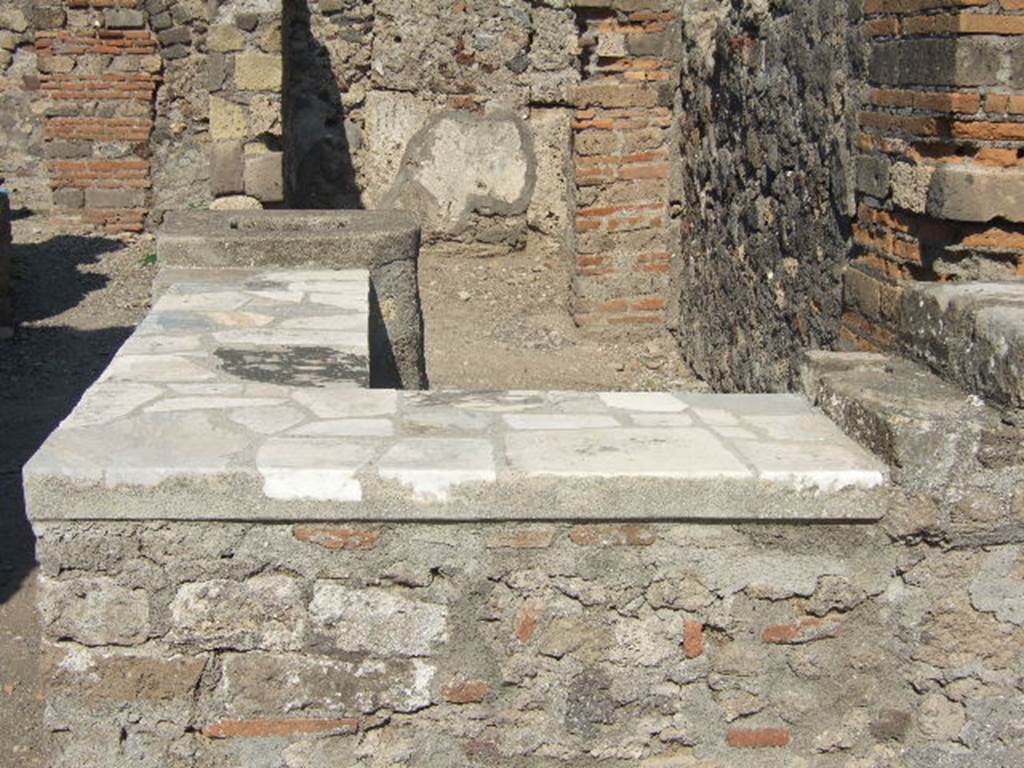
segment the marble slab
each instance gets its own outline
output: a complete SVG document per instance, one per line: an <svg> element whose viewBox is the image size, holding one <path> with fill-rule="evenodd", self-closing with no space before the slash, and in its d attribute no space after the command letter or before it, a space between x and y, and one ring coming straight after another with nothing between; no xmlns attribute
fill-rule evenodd
<svg viewBox="0 0 1024 768"><path fill-rule="evenodd" d="M368 280L366 270L245 271L234 285L186 278L168 288L107 369L24 470L31 517L51 519L607 519L860 520L874 518L885 505L863 503L866 494L885 493L886 468L798 395L712 395L668 392L416 391L369 389Z"/></svg>

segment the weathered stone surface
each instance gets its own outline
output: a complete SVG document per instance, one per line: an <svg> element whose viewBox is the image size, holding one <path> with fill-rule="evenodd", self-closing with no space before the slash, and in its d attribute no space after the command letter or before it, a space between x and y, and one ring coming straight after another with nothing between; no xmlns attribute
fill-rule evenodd
<svg viewBox="0 0 1024 768"><path fill-rule="evenodd" d="M282 84L283 61L280 55L246 52L235 55L235 83L240 90L251 90L280 91Z"/></svg>
<svg viewBox="0 0 1024 768"><path fill-rule="evenodd" d="M222 141L245 140L248 135L248 121L245 107L217 96L210 96L209 103L210 136L215 141Z"/></svg>
<svg viewBox="0 0 1024 768"><path fill-rule="evenodd" d="M437 114L410 140L397 177L382 204L386 207L401 208L415 212L423 222L426 230L457 233L466 227L471 213L490 215L508 215L524 213L531 199L536 181L536 163L532 139L525 125L513 114L494 114L482 117L458 111Z"/></svg>
<svg viewBox="0 0 1024 768"><path fill-rule="evenodd" d="M50 637L57 639L67 639L89 646L124 645L136 645L146 641L151 631L151 619L149 597L145 590L128 588L102 577L65 581L40 580L40 595L39 602L40 618Z"/></svg>
<svg viewBox="0 0 1024 768"><path fill-rule="evenodd" d="M308 622L300 581L284 576L256 576L243 582L235 582L221 579L181 585L170 606L170 615L173 625L171 636L177 643L185 643L199 648L248 650L253 649L280 650L295 650L301 648Z"/></svg>
<svg viewBox="0 0 1024 768"><path fill-rule="evenodd" d="M275 152L262 154L246 157L244 164L244 185L246 194L259 200L264 203L272 203L284 201L283 153Z"/></svg>
<svg viewBox="0 0 1024 768"><path fill-rule="evenodd" d="M717 389L729 391L783 390L794 385L803 348L829 348L837 338L841 314L840 267L848 261L848 217L852 215L855 171L850 149L860 95L854 85L862 65L856 20L848 4L817 0L796 4L780 14L758 12L762 4L684 3L682 12L687 49L681 93L683 99L680 125L681 182L686 201L680 250L682 260L676 334L685 357L699 375ZM882 182L877 167L868 174L873 188Z"/></svg>
<svg viewBox="0 0 1024 768"><path fill-rule="evenodd" d="M971 222L985 222L997 219L1004 219L1011 222L1024 222L1024 171L1017 169L996 169L951 165L939 167L931 177L926 208L927 213L935 218Z"/></svg>
<svg viewBox="0 0 1024 768"><path fill-rule="evenodd" d="M357 717L385 709L400 712L413 712L433 704L431 690L434 668L420 661L399 659L347 661L332 658L293 654L248 653L227 655L223 661L220 695L229 705L230 716L250 718L293 712L334 717Z"/></svg>
<svg viewBox="0 0 1024 768"><path fill-rule="evenodd" d="M309 609L313 622L313 631L321 634L330 646L342 651L367 652L382 656L428 656L441 644L448 640L448 609L442 605L408 599L392 592L380 590L356 590L331 583L319 583L314 586L313 596Z"/></svg>
<svg viewBox="0 0 1024 768"><path fill-rule="evenodd" d="M217 142L212 145L210 151L210 186L212 194L219 195L238 194L245 191L244 180L243 147L241 142Z"/></svg>
<svg viewBox="0 0 1024 768"><path fill-rule="evenodd" d="M923 362L945 377L1002 406L1017 409L1024 409L1024 283L914 284L905 289L901 314L900 341L904 353Z"/></svg>

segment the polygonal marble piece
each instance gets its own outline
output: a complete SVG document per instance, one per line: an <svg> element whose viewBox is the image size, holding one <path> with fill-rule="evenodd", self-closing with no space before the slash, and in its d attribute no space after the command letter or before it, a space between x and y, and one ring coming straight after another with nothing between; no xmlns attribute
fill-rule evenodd
<svg viewBox="0 0 1024 768"><path fill-rule="evenodd" d="M452 487L466 482L495 482L496 476L492 443L488 440L463 438L408 438L397 443L384 454L378 465L379 475L385 479L396 480L412 489L414 498L421 501L446 501Z"/></svg>
<svg viewBox="0 0 1024 768"><path fill-rule="evenodd" d="M247 447L247 439L242 433L226 429L215 421L215 415L203 411L168 414L138 414L117 420L99 429L59 429L48 442L46 451L38 454L40 461L34 463L33 471L50 470L71 477L102 478L108 486L129 485L151 486L169 478L203 476L226 471Z"/></svg>
<svg viewBox="0 0 1024 768"><path fill-rule="evenodd" d="M327 419L378 416L387 416L395 413L397 405L397 393L393 390L371 390L334 387L311 389L296 389L293 396L297 402L307 407L318 417Z"/></svg>
<svg viewBox="0 0 1024 768"><path fill-rule="evenodd" d="M359 313L349 313L347 314L336 314L296 318L285 320L279 326L288 329L310 330L355 331L365 335L368 321L366 315Z"/></svg>
<svg viewBox="0 0 1024 768"><path fill-rule="evenodd" d="M322 269L308 270L296 269L298 270L277 271L262 273L261 278L269 282L291 283L298 282L319 282L367 284L370 275L366 269Z"/></svg>
<svg viewBox="0 0 1024 768"><path fill-rule="evenodd" d="M442 406L417 406L406 408L402 414L402 424L405 431L411 433L476 432L485 430L493 424L493 418L490 414Z"/></svg>
<svg viewBox="0 0 1024 768"><path fill-rule="evenodd" d="M290 406L261 406L259 407L247 407L230 411L229 418L235 422L258 434L274 434L300 423L307 417L300 409Z"/></svg>
<svg viewBox="0 0 1024 768"><path fill-rule="evenodd" d="M213 333L213 337L218 343L230 345L289 346L309 346L328 347L356 352L364 352L367 344L367 336L365 331L278 329L280 328L264 328L260 329L228 330Z"/></svg>
<svg viewBox="0 0 1024 768"><path fill-rule="evenodd" d="M201 349L201 337L197 335L176 335L172 336L154 335L142 335L134 334L121 348L119 354L135 354L139 355L168 353L191 352Z"/></svg>
<svg viewBox="0 0 1024 768"><path fill-rule="evenodd" d="M633 424L640 427L684 427L693 425L693 417L688 413L672 413L668 414L654 413L630 413L629 418Z"/></svg>
<svg viewBox="0 0 1024 768"><path fill-rule="evenodd" d="M667 413L686 411L687 406L672 394L656 392L608 392L599 394L602 401L609 407L632 411Z"/></svg>
<svg viewBox="0 0 1024 768"><path fill-rule="evenodd" d="M159 298L152 308L157 312L180 310L234 310L239 308L249 301L249 297L243 293L236 291L229 291L183 294L171 291Z"/></svg>
<svg viewBox="0 0 1024 768"><path fill-rule="evenodd" d="M266 399L258 398L196 396L194 397L178 397L166 398L146 408L148 413L204 410L223 410L227 409L278 405L284 402L283 400Z"/></svg>
<svg viewBox="0 0 1024 768"><path fill-rule="evenodd" d="M842 439L842 433L837 426L827 419L822 418L820 414L807 413L786 416L772 415L749 415L743 417L743 424L753 426L764 432L770 439L799 441L822 440L833 441Z"/></svg>
<svg viewBox="0 0 1024 768"><path fill-rule="evenodd" d="M89 390L72 413L68 422L69 426L80 427L107 424L130 413L138 407L154 400L163 393L162 389L154 385L130 382L110 382L104 386L94 388Z"/></svg>
<svg viewBox="0 0 1024 768"><path fill-rule="evenodd" d="M872 488L884 483L884 471L877 460L854 444L844 439L836 442L787 442L739 440L734 443L735 448L756 468L759 478L792 486L800 489L811 488L826 491L834 491L849 487Z"/></svg>
<svg viewBox="0 0 1024 768"><path fill-rule="evenodd" d="M271 438L258 450L256 461L257 467L264 481L263 492L269 498L284 500L303 499L325 501L356 502L362 499L361 483L356 479L356 472L374 457L377 450L375 444L326 439L294 438Z"/></svg>
<svg viewBox="0 0 1024 768"><path fill-rule="evenodd" d="M517 430L566 430L581 429L614 428L620 426L618 421L611 416L600 414L542 414L531 413L527 414L507 414L503 416L503 420L509 428Z"/></svg>
<svg viewBox="0 0 1024 768"><path fill-rule="evenodd" d="M510 432L506 434L507 459L511 469L531 475L616 477L621 476L692 478L726 477L731 478L753 477L753 473L725 447L723 443L707 430L691 428L666 429L646 428L620 428L592 430Z"/></svg>
<svg viewBox="0 0 1024 768"><path fill-rule="evenodd" d="M216 374L198 364L189 358L177 355L116 355L103 376L103 380L128 380L138 382L179 382L204 381L216 378Z"/></svg>
<svg viewBox="0 0 1024 768"><path fill-rule="evenodd" d="M386 437L394 434L394 425L390 419L338 419L330 420L315 421L289 431L290 435L318 437Z"/></svg>

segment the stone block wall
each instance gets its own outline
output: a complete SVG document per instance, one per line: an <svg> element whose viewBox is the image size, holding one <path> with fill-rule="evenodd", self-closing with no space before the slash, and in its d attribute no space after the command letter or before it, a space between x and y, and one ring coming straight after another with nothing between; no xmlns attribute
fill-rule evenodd
<svg viewBox="0 0 1024 768"><path fill-rule="evenodd" d="M885 530L874 526L581 525L395 525L93 522L37 525L48 694L46 725L53 737L53 768L108 766L288 766L646 766L910 766L1011 765L1022 758L1020 674L1024 636L1012 569L1021 563L1019 546L943 548L944 523L927 501L900 508Z"/></svg>
<svg viewBox="0 0 1024 768"><path fill-rule="evenodd" d="M849 258L853 204L851 143L854 131L862 63L856 3L806 0L792 3L696 2L683 4L683 36L686 46L678 115L683 190L682 233L672 321L684 355L698 374L718 389L758 391L792 388L798 361L803 348L829 348L839 336L841 273Z"/></svg>
<svg viewBox="0 0 1024 768"><path fill-rule="evenodd" d="M1000 280L1024 278L1024 5L1014 0L888 3L866 0L864 28L871 41L871 56L857 145L858 205L854 261L844 281L843 348L890 349L897 345L902 291L907 281Z"/></svg>
<svg viewBox="0 0 1024 768"><path fill-rule="evenodd" d="M207 37L210 101L210 191L213 196L235 198L222 204L253 207L281 203L284 199L282 128L282 108L283 70L280 3L270 3L256 11L247 10L241 3L219 4Z"/></svg>
<svg viewBox="0 0 1024 768"><path fill-rule="evenodd" d="M44 18L48 12L44 9L35 8L31 0L7 0L0 9L0 178L6 179L6 185L15 201L15 207L49 208L49 188L44 165L39 161L43 154L43 133L42 122L33 107L32 96L38 84L33 37L33 25Z"/></svg>

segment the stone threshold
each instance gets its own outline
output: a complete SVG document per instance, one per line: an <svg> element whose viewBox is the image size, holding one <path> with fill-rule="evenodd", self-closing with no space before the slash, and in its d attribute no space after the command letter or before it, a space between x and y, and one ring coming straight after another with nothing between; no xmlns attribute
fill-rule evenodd
<svg viewBox="0 0 1024 768"><path fill-rule="evenodd" d="M724 395L659 392L410 391L366 388L371 361L367 338L368 274L366 270L267 270L239 272L235 284L183 273L163 294L96 384L25 468L26 495L31 519L303 521L307 520L414 521L595 520L874 521L885 513L887 469L798 394Z"/></svg>

